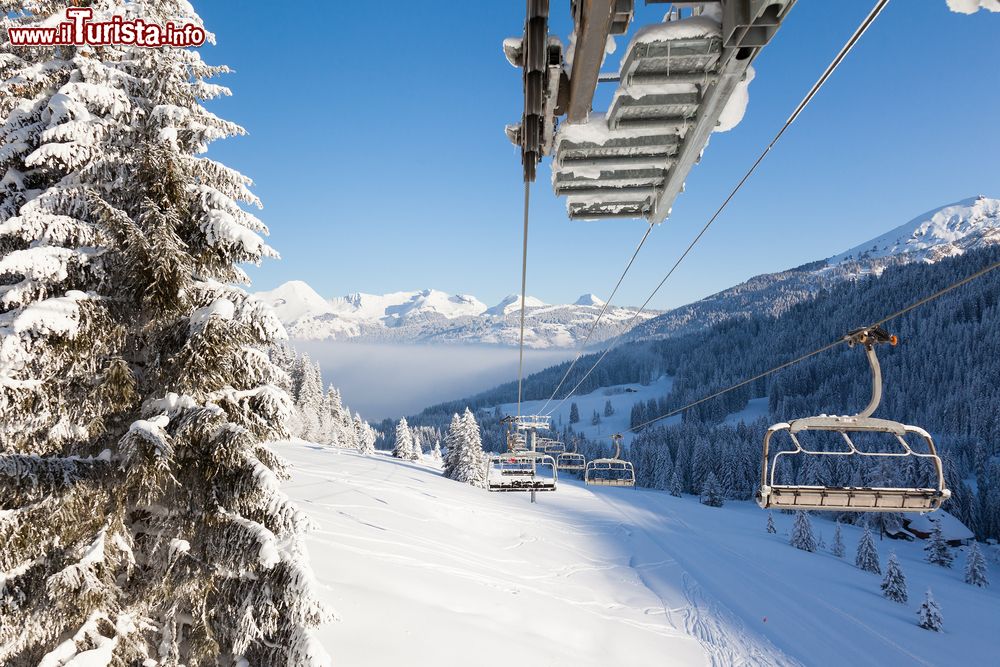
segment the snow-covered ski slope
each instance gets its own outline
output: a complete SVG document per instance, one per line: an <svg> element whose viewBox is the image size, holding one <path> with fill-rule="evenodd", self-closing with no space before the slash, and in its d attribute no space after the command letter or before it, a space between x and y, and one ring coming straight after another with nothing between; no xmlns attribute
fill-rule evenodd
<svg viewBox="0 0 1000 667"><path fill-rule="evenodd" d="M718 510L652 490L592 489L564 477L557 492L539 495L539 504L530 505L526 494L492 494L442 478L436 467L293 442L275 446L295 467L285 489L319 524L308 545L323 595L337 608L341 620L320 630L320 638L339 664L359 667L380 665L628 667L650 665L995 665L1000 604L1000 567L990 562L991 589L977 589L961 582L965 555L960 552L952 570L922 563L921 544L886 540L877 543L884 569L890 549L898 551L911 598L905 606L880 597L880 577L857 570L852 561L860 531L844 526L847 559L838 559L825 550L812 555L787 546L791 517L774 514L778 535L765 533L766 514L749 503L730 503ZM943 608L944 632L934 633L916 627L916 609L928 585ZM833 523L815 520L814 528L832 544Z"/></svg>

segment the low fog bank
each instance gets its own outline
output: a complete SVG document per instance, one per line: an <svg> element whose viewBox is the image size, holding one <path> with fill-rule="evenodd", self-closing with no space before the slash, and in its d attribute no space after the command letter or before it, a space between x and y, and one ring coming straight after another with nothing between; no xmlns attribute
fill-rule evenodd
<svg viewBox="0 0 1000 667"><path fill-rule="evenodd" d="M321 366L325 385L332 383L340 389L346 404L369 421L417 413L430 405L471 395L504 382L517 379L518 349L483 346L449 346L357 343L329 341L292 341L294 348L307 354ZM525 350L525 375L574 357L574 350Z"/></svg>

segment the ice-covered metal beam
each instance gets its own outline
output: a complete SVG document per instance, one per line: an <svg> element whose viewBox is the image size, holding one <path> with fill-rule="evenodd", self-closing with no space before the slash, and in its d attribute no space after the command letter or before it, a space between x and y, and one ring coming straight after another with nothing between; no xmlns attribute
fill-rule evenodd
<svg viewBox="0 0 1000 667"><path fill-rule="evenodd" d="M611 33L613 16L616 0L578 0L578 14L575 18L575 44L573 48L572 72L570 76L569 97L566 122L573 123L585 122L590 112L608 39Z"/></svg>

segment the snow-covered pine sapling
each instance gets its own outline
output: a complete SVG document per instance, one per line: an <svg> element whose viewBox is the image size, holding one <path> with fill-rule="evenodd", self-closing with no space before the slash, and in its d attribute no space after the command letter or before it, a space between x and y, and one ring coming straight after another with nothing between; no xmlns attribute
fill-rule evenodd
<svg viewBox="0 0 1000 667"><path fill-rule="evenodd" d="M966 583L972 585L980 587L985 587L989 586L989 582L985 558L974 540L971 545L967 556L964 579Z"/></svg>
<svg viewBox="0 0 1000 667"><path fill-rule="evenodd" d="M412 458L413 452L413 437L407 421L404 416L397 424L395 431L395 445L392 453L393 457L408 460Z"/></svg>
<svg viewBox="0 0 1000 667"><path fill-rule="evenodd" d="M455 471L462 444L462 421L460 416L456 413L454 413L449 427L445 435L445 445L446 449L443 460L443 472L444 476L451 479L455 479Z"/></svg>
<svg viewBox="0 0 1000 667"><path fill-rule="evenodd" d="M793 527L790 537L790 543L793 547L810 552L815 552L817 548L816 542L809 517L805 512L797 511L795 517Z"/></svg>
<svg viewBox="0 0 1000 667"><path fill-rule="evenodd" d="M858 545L855 562L857 567L865 571L877 574L881 574L881 568L877 549L871 532L866 524Z"/></svg>
<svg viewBox="0 0 1000 667"><path fill-rule="evenodd" d="M675 466L675 468L670 478L669 485L669 494L675 497L682 497L683 486L678 467Z"/></svg>
<svg viewBox="0 0 1000 667"><path fill-rule="evenodd" d="M934 599L930 589L928 589L921 605L917 612L918 620L918 625L922 628L933 631L940 631L944 622L940 608Z"/></svg>
<svg viewBox="0 0 1000 667"><path fill-rule="evenodd" d="M908 594L905 576L902 570L896 554L891 552L887 564L886 573L881 584L884 597L893 601L901 603L906 603L908 599Z"/></svg>
<svg viewBox="0 0 1000 667"><path fill-rule="evenodd" d="M951 567L954 557L943 535L940 520L933 520L934 528L931 534L929 543L923 548L927 553L927 562L944 567Z"/></svg>
<svg viewBox="0 0 1000 667"><path fill-rule="evenodd" d="M483 450L480 428L471 409L467 407L462 417L462 457L458 464L456 479L481 488L486 488L486 456Z"/></svg>
<svg viewBox="0 0 1000 667"><path fill-rule="evenodd" d="M841 525L839 521L836 521L833 543L831 549L831 553L838 558L842 558L845 554L845 547L843 542Z"/></svg>
<svg viewBox="0 0 1000 667"><path fill-rule="evenodd" d="M609 417L614 416L615 412L614 408L609 398L606 402L604 409L604 416Z"/></svg>
<svg viewBox="0 0 1000 667"><path fill-rule="evenodd" d="M700 497L700 502L705 505L713 507L722 507L724 504L724 499L721 487L716 477L713 472L709 472L702 486Z"/></svg>
<svg viewBox="0 0 1000 667"><path fill-rule="evenodd" d="M817 550L822 550L826 548L826 544L823 536L822 531L816 530Z"/></svg>
<svg viewBox="0 0 1000 667"><path fill-rule="evenodd" d="M259 206L246 176L204 155L214 140L245 134L242 128L204 109L204 102L230 92L209 80L227 70L204 63L200 50L106 45L19 48L2 38L0 104L0 369L0 571L4 572L0 608L0 665L244 664L309 666L329 663L308 630L330 616L310 590L311 574L302 537L310 523L279 488L286 466L267 443L285 438L293 409L282 374L265 352L285 331L271 312L237 285L248 281L241 265L277 255L262 239L267 227L245 207ZM120 17L158 23L203 25L189 2L175 0L85 2L98 22ZM4 2L3 18L8 26L56 25L67 2Z"/></svg>
<svg viewBox="0 0 1000 667"><path fill-rule="evenodd" d="M576 402L571 403L569 419L570 424L574 424L580 421L579 409Z"/></svg>
<svg viewBox="0 0 1000 667"><path fill-rule="evenodd" d="M375 451L375 444L377 437L375 430L356 413L354 417L355 442L359 453L366 456L373 454Z"/></svg>
<svg viewBox="0 0 1000 667"><path fill-rule="evenodd" d="M773 514L770 512L768 512L767 523L767 532L770 534L776 534L776 528L773 519Z"/></svg>
<svg viewBox="0 0 1000 667"><path fill-rule="evenodd" d="M445 439L448 449L443 470L444 475L448 478L482 488L486 487L486 457L483 451L480 429L474 415L467 407L462 416L454 415Z"/></svg>
<svg viewBox="0 0 1000 667"><path fill-rule="evenodd" d="M434 461L438 462L442 462L442 453L440 444L440 440L437 440L432 451L432 457Z"/></svg>

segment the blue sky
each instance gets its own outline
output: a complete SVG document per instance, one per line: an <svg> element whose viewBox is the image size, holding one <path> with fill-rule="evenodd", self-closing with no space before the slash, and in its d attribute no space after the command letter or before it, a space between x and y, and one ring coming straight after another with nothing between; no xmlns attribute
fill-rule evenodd
<svg viewBox="0 0 1000 667"><path fill-rule="evenodd" d="M219 45L204 48L206 60L237 70L220 81L232 87L235 96L212 104L212 110L247 127L249 136L216 143L210 154L254 178L274 245L284 258L250 270L255 289L270 289L287 280L304 279L325 296L431 288L474 295L491 304L519 290L522 206L519 158L502 129L520 117L520 77L502 56L501 39L522 32L524 2L509 0L470 2L295 2L298 11L275 12L275 4L194 1ZM969 16L949 13L944 0L894 1L651 305L662 308L686 303L760 273L783 269L837 253L931 209L979 193L1000 197L1000 70L995 61L1000 15L983 12ZM654 231L615 302L640 304L789 114L873 4L868 0L832 2L801 0L757 63L747 117L733 132L714 135L701 164L695 167L669 219ZM533 187L527 292L550 302L567 302L588 291L605 298L646 227L642 221L568 222L563 201L552 195L547 164ZM569 0L554 0L552 31L565 38L570 32ZM665 8L637 2L639 23L660 20Z"/></svg>

